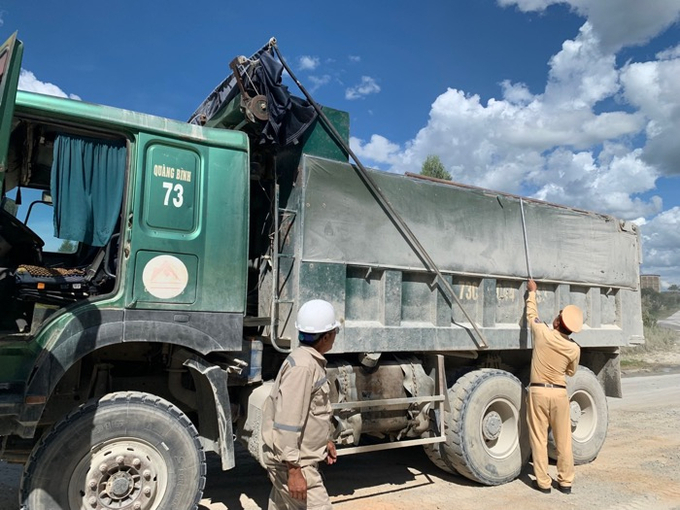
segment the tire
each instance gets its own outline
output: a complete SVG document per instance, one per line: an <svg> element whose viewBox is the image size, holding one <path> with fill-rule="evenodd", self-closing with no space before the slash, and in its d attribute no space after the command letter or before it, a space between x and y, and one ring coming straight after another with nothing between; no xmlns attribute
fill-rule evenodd
<svg viewBox="0 0 680 510"><path fill-rule="evenodd" d="M499 485L517 478L528 457L529 449L524 432L524 391L518 379L508 372L496 369L481 369L469 373L460 378L449 391L451 411L445 418L446 428L446 441L435 445L425 451L435 464L450 472L455 471L469 479L485 485Z"/></svg>
<svg viewBox="0 0 680 510"><path fill-rule="evenodd" d="M117 508L148 510L181 509L196 510L205 485L206 469L205 454L199 440L198 433L192 422L175 406L162 398L139 392L116 392L84 404L56 424L38 443L31 454L24 470L20 492L23 510L69 510L73 509L106 510Z"/></svg>
<svg viewBox="0 0 680 510"><path fill-rule="evenodd" d="M430 461L437 467L442 470L452 474L459 474L448 457L443 451L443 443L435 443L433 444L427 444L423 445L424 452ZM448 420L450 420L450 413L447 412L445 417L439 417L439 407L438 406L430 412L430 420L431 425L430 430L423 435L423 437L435 437L439 435L439 427L443 426L440 421L444 420L444 427L447 427ZM446 372L446 380L450 383L452 380L455 385L459 378L473 371L475 367L462 367Z"/></svg>
<svg viewBox="0 0 680 510"><path fill-rule="evenodd" d="M602 387L594 373L586 367L580 366L573 377L567 377L567 390L570 397L570 413L572 428L572 447L575 465L590 463L596 458L604 444L608 427L608 410L606 396ZM556 451L551 434L550 436L548 452L551 459L556 460Z"/></svg>
<svg viewBox="0 0 680 510"><path fill-rule="evenodd" d="M423 445L424 452L430 461L437 467L451 474L459 474L450 462L447 457L442 455L442 443L436 443L434 444L427 444ZM429 432L422 437L435 437L434 433Z"/></svg>

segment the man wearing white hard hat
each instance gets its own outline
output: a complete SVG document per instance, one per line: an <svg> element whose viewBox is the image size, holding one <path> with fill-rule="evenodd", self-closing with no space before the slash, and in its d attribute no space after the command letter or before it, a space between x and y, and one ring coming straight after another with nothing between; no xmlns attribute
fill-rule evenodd
<svg viewBox="0 0 680 510"><path fill-rule="evenodd" d="M331 350L339 327L332 304L322 300L312 300L303 304L298 311L295 326L299 333L300 344L285 360L277 376L271 393L264 405L262 431L264 455L268 473L273 485L269 498L268 510L316 509L327 510L331 508L331 503L318 468L318 463L324 461L329 465L336 462L336 450L331 438L332 430L331 423L330 384L326 376L326 361L324 354Z"/></svg>
<svg viewBox="0 0 680 510"><path fill-rule="evenodd" d="M533 347L527 411L527 417L535 478L534 487L541 492L550 493L552 480L548 473L548 428L552 428L557 457L557 487L560 492L570 495L574 477L574 467L569 398L566 387L566 375L571 376L577 371L580 355L580 348L568 335L581 331L583 324L583 313L576 305L569 305L560 311L553 321L551 328L539 319L536 302L537 284L531 279L527 283L528 294L526 305L526 316L532 333Z"/></svg>

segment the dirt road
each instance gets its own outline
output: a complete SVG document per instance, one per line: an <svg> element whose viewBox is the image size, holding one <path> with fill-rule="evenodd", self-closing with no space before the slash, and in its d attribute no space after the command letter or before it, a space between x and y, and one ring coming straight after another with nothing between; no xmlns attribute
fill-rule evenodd
<svg viewBox="0 0 680 510"><path fill-rule="evenodd" d="M433 466L419 447L341 458L338 464L326 470L327 486L335 507L341 510L463 509L489 510L501 507L534 510L549 508L640 510L680 510L680 374L653 375L623 379L624 399L609 399L610 421L608 437L601 454L593 463L576 468L576 478L573 495L565 496L556 491L549 495L540 494L530 488L529 468L525 469L519 479L499 487L481 487L461 478L444 473ZM212 458L201 510L252 510L266 508L269 485L264 470L240 451L237 466L233 471L222 472ZM20 471L18 467L0 463L0 510L17 510L17 493Z"/></svg>
<svg viewBox="0 0 680 510"><path fill-rule="evenodd" d="M551 495L543 495L530 488L529 467L514 482L498 487L481 487L461 478L445 474L433 466L419 447L341 458L338 464L326 470L327 486L335 507L341 510L361 510L464 509L487 510L502 508L521 508L525 510L557 508L640 510L646 509L663 510L680 509L680 374L625 378L623 382L625 399L609 399L610 423L608 437L600 456L591 464L577 467L574 491L569 497L554 490ZM247 510L265 508L269 486L261 470L251 462L229 473L210 472L204 509L217 510Z"/></svg>

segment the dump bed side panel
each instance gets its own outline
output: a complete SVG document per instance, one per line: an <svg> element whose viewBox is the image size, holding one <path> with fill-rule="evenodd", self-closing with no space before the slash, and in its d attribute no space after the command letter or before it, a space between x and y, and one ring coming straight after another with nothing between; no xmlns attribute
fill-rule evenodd
<svg viewBox="0 0 680 510"><path fill-rule="evenodd" d="M479 346L459 305L449 303L414 253L350 165L305 156L292 206L299 211L287 246L295 267L295 278L282 278L286 298L299 303L319 297L332 301L346 325L337 339L333 352L473 350ZM372 176L450 282L467 313L481 329L491 349L519 349L531 347L523 322L527 270L520 205L517 197L431 182L373 171ZM569 302L583 307L587 324L578 341L582 346L617 347L643 335L638 285L639 249L637 232L632 228L625 230L617 219L607 216L531 201L524 204L532 273L539 282L539 314L547 323ZM289 338L294 338L291 321L281 327Z"/></svg>
<svg viewBox="0 0 680 510"><path fill-rule="evenodd" d="M381 172L372 172L372 176L388 199L403 218L442 271L497 277L525 277L527 273L520 204L516 197L418 180ZM303 260L419 270L422 264L350 165L312 158L305 158L305 205ZM638 288L638 239L636 233L622 230L620 222L611 217L535 202L524 202L532 274L537 279L605 286Z"/></svg>

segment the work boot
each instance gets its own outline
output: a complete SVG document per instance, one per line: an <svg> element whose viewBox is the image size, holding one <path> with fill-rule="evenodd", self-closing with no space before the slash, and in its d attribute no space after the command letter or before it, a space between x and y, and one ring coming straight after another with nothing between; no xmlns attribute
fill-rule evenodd
<svg viewBox="0 0 680 510"><path fill-rule="evenodd" d="M544 494L550 494L551 492L551 487L545 488L540 487L535 479L534 481L533 479L532 485L534 489Z"/></svg>
<svg viewBox="0 0 680 510"><path fill-rule="evenodd" d="M557 487L560 492L567 495L571 494L572 490L571 486L566 486L558 485L558 487Z"/></svg>

